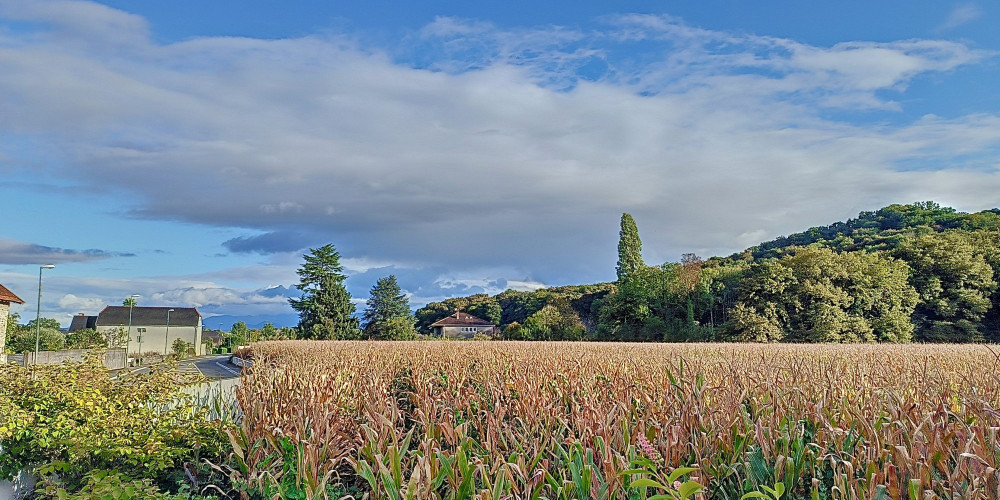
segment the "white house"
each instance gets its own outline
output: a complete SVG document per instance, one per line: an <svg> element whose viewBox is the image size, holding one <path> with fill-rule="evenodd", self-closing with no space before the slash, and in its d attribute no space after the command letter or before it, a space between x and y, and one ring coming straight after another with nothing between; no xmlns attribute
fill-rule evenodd
<svg viewBox="0 0 1000 500"><path fill-rule="evenodd" d="M6 330L9 312L11 303L24 304L24 301L17 296L0 283L0 363L6 363L7 361L5 350L6 336Z"/></svg>
<svg viewBox="0 0 1000 500"><path fill-rule="evenodd" d="M436 322L431 325L434 336L450 338L471 338L478 333L487 334L494 334L497 327L489 322L468 314L460 312L455 313Z"/></svg>
<svg viewBox="0 0 1000 500"><path fill-rule="evenodd" d="M131 326L127 349L129 353L143 353L152 352L167 354L172 352L174 342L179 338L191 344L197 355L205 354L202 342L203 319L196 308L168 307L148 307L108 306L97 315L96 328L98 332L105 333L118 329L128 331Z"/></svg>

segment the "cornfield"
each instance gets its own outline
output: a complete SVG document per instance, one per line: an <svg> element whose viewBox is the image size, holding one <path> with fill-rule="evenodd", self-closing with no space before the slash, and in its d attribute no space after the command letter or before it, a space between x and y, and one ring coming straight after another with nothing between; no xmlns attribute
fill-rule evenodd
<svg viewBox="0 0 1000 500"><path fill-rule="evenodd" d="M739 499L748 494L759 498L854 499L999 498L1000 358L984 345L856 345L628 344L483 342L328 342L286 341L261 343L252 347L253 367L246 372L236 396L244 411L241 431L233 439L246 481L282 483L313 497L449 499L653 499L668 498Z"/></svg>

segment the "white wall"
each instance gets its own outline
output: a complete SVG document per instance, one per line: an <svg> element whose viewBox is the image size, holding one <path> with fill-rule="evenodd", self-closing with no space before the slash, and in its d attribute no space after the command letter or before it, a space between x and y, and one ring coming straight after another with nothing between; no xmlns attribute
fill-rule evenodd
<svg viewBox="0 0 1000 500"><path fill-rule="evenodd" d="M170 326L168 335L167 326L154 326L132 325L131 336L128 346L128 353L140 352L140 347L142 353L155 352L162 354L172 354L172 346L176 339L182 339L187 342L194 344L194 348L197 355L204 355L204 347L201 343L202 337L201 327L183 326ZM121 328L128 329L128 327L110 326L99 326L97 331L104 332Z"/></svg>

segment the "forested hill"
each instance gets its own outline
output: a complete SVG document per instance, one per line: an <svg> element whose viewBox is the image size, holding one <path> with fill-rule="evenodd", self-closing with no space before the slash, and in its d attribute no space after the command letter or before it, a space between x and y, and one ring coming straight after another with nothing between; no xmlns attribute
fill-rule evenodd
<svg viewBox="0 0 1000 500"><path fill-rule="evenodd" d="M990 230L1000 229L1000 208L970 214L959 212L949 207L943 207L933 202L922 202L909 205L891 205L875 211L861 212L857 218L824 226L814 227L802 232L776 238L748 249L756 259L779 256L781 249L793 246L805 246L816 244L841 251L865 250L870 251L894 248L907 239L918 235L958 229L967 231ZM734 254L732 258L739 258L739 254Z"/></svg>
<svg viewBox="0 0 1000 500"><path fill-rule="evenodd" d="M679 261L650 266L642 262L638 229L630 215L623 213L617 282L543 289L532 292L506 291L495 296L481 295L450 299L422 307L416 314L419 328L425 330L433 322L460 309L501 325L504 338L550 340L874 342L959 342L1000 341L1000 208L969 214L928 202L893 206L862 213L857 218L770 240L728 257L703 258L687 253Z"/></svg>

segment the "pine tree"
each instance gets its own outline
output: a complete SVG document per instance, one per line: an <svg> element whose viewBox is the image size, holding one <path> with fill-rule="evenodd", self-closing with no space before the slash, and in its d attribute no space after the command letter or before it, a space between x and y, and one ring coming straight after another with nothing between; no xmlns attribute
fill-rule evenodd
<svg viewBox="0 0 1000 500"><path fill-rule="evenodd" d="M627 213L622 213L620 236L618 247L618 261L616 269L618 281L622 282L637 270L643 268L644 264L641 254L641 242L636 224L631 215Z"/></svg>
<svg viewBox="0 0 1000 500"><path fill-rule="evenodd" d="M364 333L367 338L378 339L397 339L412 338L415 334L414 326L415 320L411 313L407 297L403 294L394 275L390 275L379 279L371 289L366 309L363 316Z"/></svg>
<svg viewBox="0 0 1000 500"><path fill-rule="evenodd" d="M358 320L354 317L355 307L343 283L346 277L343 273L343 268L339 262L340 255L331 243L322 247L310 250L310 254L304 256L305 262L297 271L301 282L295 286L303 293L299 299L289 298L290 305L300 314L298 328L301 337L309 339L349 339L358 337Z"/></svg>

